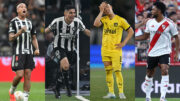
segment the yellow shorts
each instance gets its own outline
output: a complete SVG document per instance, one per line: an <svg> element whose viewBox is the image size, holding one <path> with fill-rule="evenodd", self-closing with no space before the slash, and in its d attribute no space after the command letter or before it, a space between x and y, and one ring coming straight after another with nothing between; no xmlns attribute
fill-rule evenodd
<svg viewBox="0 0 180 101"><path fill-rule="evenodd" d="M112 66L108 66L108 68L104 68L107 70L108 69L113 69L115 71L120 70L121 72L121 66L122 68L121 64L122 66L122 56L102 56L102 60L103 62L110 61L112 62Z"/></svg>

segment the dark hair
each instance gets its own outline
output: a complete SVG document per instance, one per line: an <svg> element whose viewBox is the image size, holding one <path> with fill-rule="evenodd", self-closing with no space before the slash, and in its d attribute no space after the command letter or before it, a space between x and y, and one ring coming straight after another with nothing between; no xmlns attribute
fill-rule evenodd
<svg viewBox="0 0 180 101"><path fill-rule="evenodd" d="M102 1L108 4L112 5L112 1L110 0L104 0Z"/></svg>
<svg viewBox="0 0 180 101"><path fill-rule="evenodd" d="M170 17L177 14L175 13L177 12L172 11L174 12L170 12L168 15L168 17Z"/></svg>
<svg viewBox="0 0 180 101"><path fill-rule="evenodd" d="M71 5L67 5L64 7L64 11L65 10L75 9L76 10L75 6Z"/></svg>
<svg viewBox="0 0 180 101"><path fill-rule="evenodd" d="M160 11L161 9L161 13L164 14L165 14L166 8L165 4L161 2L156 2L152 5L156 6Z"/></svg>

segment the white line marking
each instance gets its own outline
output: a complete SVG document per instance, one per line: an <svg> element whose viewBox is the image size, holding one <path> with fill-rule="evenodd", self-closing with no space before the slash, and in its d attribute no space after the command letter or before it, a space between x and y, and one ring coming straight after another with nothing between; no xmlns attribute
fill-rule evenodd
<svg viewBox="0 0 180 101"><path fill-rule="evenodd" d="M76 98L82 101L91 101L87 99L82 96L75 96Z"/></svg>

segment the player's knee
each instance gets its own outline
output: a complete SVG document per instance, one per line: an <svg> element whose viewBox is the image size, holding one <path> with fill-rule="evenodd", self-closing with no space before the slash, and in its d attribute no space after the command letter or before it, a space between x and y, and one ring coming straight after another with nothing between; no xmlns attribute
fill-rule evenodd
<svg viewBox="0 0 180 101"><path fill-rule="evenodd" d="M104 70L106 71L106 75L108 75L112 73L112 69L106 69L108 70Z"/></svg>
<svg viewBox="0 0 180 101"><path fill-rule="evenodd" d="M106 72L111 71L113 70L111 66L105 66L105 70Z"/></svg>
<svg viewBox="0 0 180 101"><path fill-rule="evenodd" d="M24 73L18 73L15 75L19 78L23 78L24 77Z"/></svg>
<svg viewBox="0 0 180 101"><path fill-rule="evenodd" d="M105 67L111 66L112 64L112 63L108 61L109 62L103 62Z"/></svg>
<svg viewBox="0 0 180 101"><path fill-rule="evenodd" d="M30 80L31 76L31 73L25 73L24 76L25 74L25 79Z"/></svg>

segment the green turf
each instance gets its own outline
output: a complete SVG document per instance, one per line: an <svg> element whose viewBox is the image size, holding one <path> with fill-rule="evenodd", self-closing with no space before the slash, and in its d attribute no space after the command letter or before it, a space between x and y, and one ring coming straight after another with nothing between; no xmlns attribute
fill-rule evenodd
<svg viewBox="0 0 180 101"><path fill-rule="evenodd" d="M31 84L31 89L29 99L29 101L45 101L45 91L44 87L45 89L44 83L36 82L37 83L33 82ZM9 82L0 82L0 101L9 101L9 94L8 92L11 85L11 83ZM23 91L23 83L20 83L18 86L17 90Z"/></svg>
<svg viewBox="0 0 180 101"><path fill-rule="evenodd" d="M167 98L168 101L180 101L180 98ZM134 101L145 101L145 98L136 98L136 100ZM157 98L152 98L152 101L159 101L161 99Z"/></svg>
<svg viewBox="0 0 180 101"><path fill-rule="evenodd" d="M90 92L91 90L90 96L90 100L93 101L119 101L120 99L118 97L118 90L116 84L116 79L115 82L115 93L117 97L116 99L103 99L102 97L106 95L108 92L108 91L105 80L105 70L103 69L91 69L91 70L90 74L91 72L90 78L91 76L90 87ZM135 70L133 69L124 69L122 70L124 81L124 92L127 98L126 100L120 100L123 101L134 101L135 97Z"/></svg>
<svg viewBox="0 0 180 101"><path fill-rule="evenodd" d="M64 94L61 94L61 99L55 99L55 97L52 93L52 95L47 94L49 95L46 95L45 99L47 100L45 101L81 101L76 98L74 97L76 96L69 97Z"/></svg>

